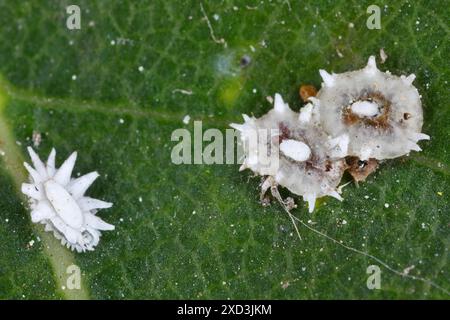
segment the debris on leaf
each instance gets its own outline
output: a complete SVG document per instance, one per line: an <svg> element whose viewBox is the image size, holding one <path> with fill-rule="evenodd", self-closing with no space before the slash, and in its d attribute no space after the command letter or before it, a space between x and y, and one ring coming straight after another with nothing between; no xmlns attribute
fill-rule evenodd
<svg viewBox="0 0 450 320"><path fill-rule="evenodd" d="M357 157L350 156L346 158L346 162L348 166L348 171L355 181L356 182L360 182L365 181L368 176L372 173L376 171L378 167L378 161L372 158L367 160L361 160Z"/></svg>
<svg viewBox="0 0 450 320"><path fill-rule="evenodd" d="M381 48L380 51L380 55L381 63L384 64L388 57L384 50L384 48Z"/></svg>
<svg viewBox="0 0 450 320"><path fill-rule="evenodd" d="M302 85L301 87L300 85L299 93L301 98L305 103L308 102L310 97L315 97L317 94L317 90L314 86L310 85Z"/></svg>

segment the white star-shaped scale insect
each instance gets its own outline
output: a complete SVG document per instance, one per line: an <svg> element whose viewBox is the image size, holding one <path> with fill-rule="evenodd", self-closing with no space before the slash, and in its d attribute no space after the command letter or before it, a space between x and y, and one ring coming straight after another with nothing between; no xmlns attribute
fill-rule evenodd
<svg viewBox="0 0 450 320"><path fill-rule="evenodd" d="M78 252L92 251L98 243L103 230L114 230L114 226L105 222L96 216L97 210L111 207L112 203L106 202L88 197L84 195L88 188L100 175L96 172L92 172L77 178L70 178L74 167L77 156L76 152L72 153L59 169L55 168L56 150L52 150L45 165L30 146L28 149L34 168L27 163L23 163L30 175L30 183L22 183L22 192L29 197L32 222L45 224L45 231L53 232L56 238L69 248Z"/></svg>

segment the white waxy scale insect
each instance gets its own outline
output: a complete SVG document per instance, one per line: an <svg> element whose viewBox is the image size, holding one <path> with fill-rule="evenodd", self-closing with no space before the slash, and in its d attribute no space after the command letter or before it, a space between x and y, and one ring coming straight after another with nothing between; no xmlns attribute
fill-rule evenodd
<svg viewBox="0 0 450 320"><path fill-rule="evenodd" d="M40 223L45 225L45 231L53 232L56 238L69 248L78 252L92 251L99 242L102 230L114 230L114 226L105 222L95 215L98 210L112 207L112 203L107 202L85 196L85 193L90 186L100 175L96 172L92 172L77 178L71 178L77 155L75 151L57 170L55 166L56 152L53 148L45 165L31 147L27 147L29 152L34 168L27 163L23 163L30 175L30 183L22 183L22 192L29 197L32 223Z"/></svg>
<svg viewBox="0 0 450 320"><path fill-rule="evenodd" d="M345 168L345 161L341 159L333 159L332 153L340 154L339 143L333 144L327 143L328 137L317 127L318 115L309 103L298 113L290 109L279 94L275 94L274 108L260 118L256 118L243 115L245 123L241 124L231 124L232 127L239 131L245 157L241 170L248 168L259 175L268 176L267 180L287 188L292 192L303 197L308 204L310 213L314 210L316 198L328 195L339 200L343 200L336 188L340 181ZM268 165L254 149L263 150L270 150L270 155L277 158L268 158L275 161L277 165ZM262 186L263 194L268 188L267 183ZM257 144L252 144L251 140L256 137ZM271 135L270 132L277 132ZM269 135L268 139L265 135Z"/></svg>
<svg viewBox="0 0 450 320"><path fill-rule="evenodd" d="M347 156L358 156L362 161L371 158L379 160L390 159L405 155L412 150L421 152L421 148L417 145L418 141L431 139L428 135L421 133L423 121L423 112L419 92L412 84L415 78L414 74L399 77L379 70L376 65L375 57L371 56L363 69L337 74L330 74L323 70L319 70L323 81L323 86L319 91L313 104L320 114L320 121L323 128L332 138L338 138L345 135L349 138Z"/></svg>
<svg viewBox="0 0 450 320"><path fill-rule="evenodd" d="M421 133L423 114L419 93L412 84L416 75L396 77L388 72L382 72L376 67L375 57L371 55L365 68L340 74L329 73L324 70L319 71L323 80L322 87L316 97L309 97L310 102L297 113L291 110L278 93L274 97L274 108L260 118L250 117L244 114L244 124L230 124L239 131L245 158L240 170L249 169L259 175L268 177L262 185L262 194L271 187L280 185L301 196L308 202L310 212L313 211L316 198L328 195L342 201L338 186L344 172L348 167L344 159L349 156L357 157L361 160L375 159L379 160L395 158L407 154L412 150L421 151L417 141L430 139L428 135ZM262 160L261 145L272 155L277 155L277 165L268 165ZM260 129L275 129L279 131L276 135L266 133Z"/></svg>

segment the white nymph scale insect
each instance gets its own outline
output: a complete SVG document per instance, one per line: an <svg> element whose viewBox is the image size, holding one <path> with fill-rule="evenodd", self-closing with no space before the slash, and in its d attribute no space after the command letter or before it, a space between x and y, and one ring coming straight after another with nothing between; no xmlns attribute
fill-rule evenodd
<svg viewBox="0 0 450 320"><path fill-rule="evenodd" d="M69 248L78 252L92 251L100 240L101 230L114 230L114 226L105 222L96 216L97 210L111 207L112 203L106 202L88 197L84 195L88 188L100 175L96 172L92 172L77 178L71 178L77 155L76 151L56 170L55 163L56 152L53 148L45 165L31 147L27 147L29 152L34 168L27 163L23 163L30 175L30 183L22 183L22 192L29 197L30 206L32 210L31 215L32 222L45 224L45 231L53 232L56 238Z"/></svg>

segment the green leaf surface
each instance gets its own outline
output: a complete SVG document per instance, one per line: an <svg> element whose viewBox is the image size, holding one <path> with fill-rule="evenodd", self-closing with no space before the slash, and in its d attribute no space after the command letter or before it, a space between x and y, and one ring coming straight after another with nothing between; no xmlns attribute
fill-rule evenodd
<svg viewBox="0 0 450 320"><path fill-rule="evenodd" d="M366 9L372 1L268 1L77 1L82 11L81 30L66 29L66 7L70 1L20 1L0 0L0 147L1 151L0 196L0 298L170 299L214 299L237 298L312 299L449 298L450 283L449 252L450 176L448 142L450 138L449 77L449 6L441 1L381 1L381 30L368 30ZM298 239L290 219L278 204L263 208L259 202L259 178L253 178L251 172L238 172L238 165L176 165L171 162L171 132L179 127L193 131L193 121L186 125L181 121L185 115L203 122L203 127L225 130L230 122L241 122L241 112L260 116L272 108L265 98L279 91L296 111L302 106L297 94L300 83L320 86L319 67L338 73L362 67L371 53L377 55L381 47L390 56L380 68L396 74L417 74L416 85L422 96L425 120L423 131L433 138L421 144L423 152L383 163L378 171L358 187L352 183L343 190L344 202L325 197L313 214L309 214L300 198L294 214L305 223L348 246L347 248L299 224L302 241ZM64 248L40 226L32 224L19 185L27 179L21 162L28 159L25 146L32 145L33 132L43 135L37 151L43 159L55 146L58 166L75 149L79 154L75 174L98 170L101 174L88 195L114 203L113 208L98 213L104 220L117 226L115 231L104 232L97 250L79 255ZM68 290L66 268L75 263L82 271L82 289ZM366 268L373 263L381 267L381 290L368 290ZM396 274L368 255L352 251L350 247L372 255L399 272L411 266L409 274L429 281L416 280ZM248 56L251 64L241 67L241 57Z"/></svg>

